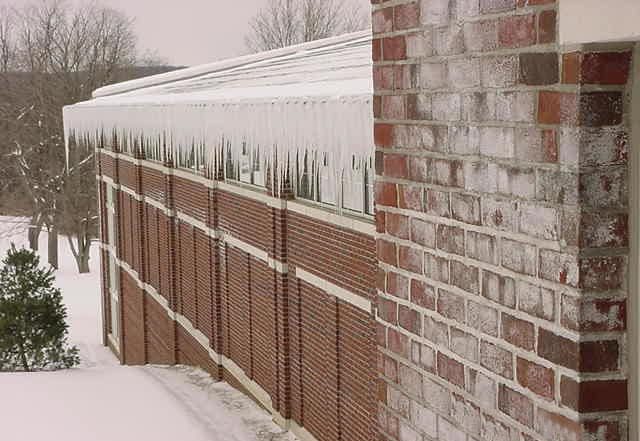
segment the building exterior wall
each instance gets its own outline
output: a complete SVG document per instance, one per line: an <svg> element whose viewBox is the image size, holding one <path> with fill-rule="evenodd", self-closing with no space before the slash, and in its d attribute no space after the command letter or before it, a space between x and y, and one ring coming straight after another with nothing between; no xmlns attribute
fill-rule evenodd
<svg viewBox="0 0 640 441"><path fill-rule="evenodd" d="M628 414L627 280L629 205L628 188L630 67L633 57L629 45L607 44L568 47L558 44L558 3L553 0L373 0L376 165L377 245L379 265L377 322L379 353L379 427L384 440L469 440L610 441L627 439Z"/></svg>
<svg viewBox="0 0 640 441"><path fill-rule="evenodd" d="M105 340L126 364L183 364L201 367L217 379L224 379L250 393L284 425L291 427L302 439L368 441L376 440L376 357L374 301L376 265L374 227L372 220L339 216L321 207L269 196L264 191L209 179L154 162L98 149L98 171L102 216L102 243L105 319ZM112 258L118 266L119 310L111 310L109 262ZM116 196L116 238L109 238L107 203L110 190ZM120 331L113 333L113 314L119 315Z"/></svg>

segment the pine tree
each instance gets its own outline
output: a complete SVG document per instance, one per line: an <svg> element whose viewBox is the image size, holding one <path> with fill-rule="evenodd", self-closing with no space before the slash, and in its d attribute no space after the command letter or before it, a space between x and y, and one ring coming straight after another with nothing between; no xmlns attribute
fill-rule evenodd
<svg viewBox="0 0 640 441"><path fill-rule="evenodd" d="M39 268L40 261L38 256L30 250L16 249L13 244L3 262L0 271L0 371L23 371L54 370L73 367L79 363L78 349L67 345L68 326L65 321L67 315L60 290L53 286L54 278L53 269Z"/></svg>

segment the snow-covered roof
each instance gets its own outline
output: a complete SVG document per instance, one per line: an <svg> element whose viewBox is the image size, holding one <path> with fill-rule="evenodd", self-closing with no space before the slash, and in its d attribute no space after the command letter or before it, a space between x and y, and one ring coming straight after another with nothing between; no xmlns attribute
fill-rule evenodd
<svg viewBox="0 0 640 441"><path fill-rule="evenodd" d="M372 156L373 150L371 32L365 31L167 73L105 87L95 91L92 100L65 107L64 112L65 134L68 140L71 134L87 137L94 142L101 136L108 143L116 136L120 143L127 140L165 146L170 153L178 155L195 146L202 147L211 166L219 159L223 144L235 156L239 150L255 149L268 161L273 157L286 158L302 152L321 153L336 173Z"/></svg>

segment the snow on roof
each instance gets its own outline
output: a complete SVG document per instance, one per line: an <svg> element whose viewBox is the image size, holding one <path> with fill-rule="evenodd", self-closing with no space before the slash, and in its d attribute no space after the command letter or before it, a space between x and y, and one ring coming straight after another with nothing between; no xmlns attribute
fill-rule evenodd
<svg viewBox="0 0 640 441"><path fill-rule="evenodd" d="M138 141L158 149L165 148L174 158L197 146L202 148L209 166L219 167L223 149L236 158L248 148L259 153L267 163L275 156L288 163L303 153L320 154L336 174L370 159L373 153L373 138L371 37L369 31L360 32L145 78L105 87L94 91L94 99L64 108L65 136L86 137L94 143L99 139L111 144L116 136L119 143Z"/></svg>

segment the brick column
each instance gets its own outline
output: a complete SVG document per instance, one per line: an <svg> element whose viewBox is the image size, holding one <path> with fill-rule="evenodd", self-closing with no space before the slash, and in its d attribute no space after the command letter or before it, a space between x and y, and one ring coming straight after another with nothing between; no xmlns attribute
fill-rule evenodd
<svg viewBox="0 0 640 441"><path fill-rule="evenodd" d="M379 424L385 440L437 439L443 441L471 439L563 441L627 439L626 271L628 252L628 115L625 108L631 53L626 46L567 48L558 45L555 0L373 0L376 168L378 173L376 190L379 268L378 335L380 357Z"/></svg>

